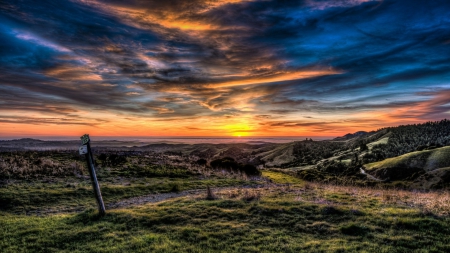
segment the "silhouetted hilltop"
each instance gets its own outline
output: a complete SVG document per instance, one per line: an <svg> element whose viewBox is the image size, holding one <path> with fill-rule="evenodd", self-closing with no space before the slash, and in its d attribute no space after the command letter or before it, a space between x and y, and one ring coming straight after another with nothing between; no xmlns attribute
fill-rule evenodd
<svg viewBox="0 0 450 253"><path fill-rule="evenodd" d="M333 140L336 141L344 141L355 138L356 137L361 137L366 135L370 133L369 132L363 131L359 131L354 133L353 134L349 133L343 136L334 138Z"/></svg>

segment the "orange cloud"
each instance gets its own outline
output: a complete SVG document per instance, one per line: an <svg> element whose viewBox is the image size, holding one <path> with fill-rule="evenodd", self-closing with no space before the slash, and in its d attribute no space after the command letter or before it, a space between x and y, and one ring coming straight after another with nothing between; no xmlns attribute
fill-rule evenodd
<svg viewBox="0 0 450 253"><path fill-rule="evenodd" d="M185 31L195 31L216 30L220 30L220 27L209 22L198 20L192 20L188 17L184 16L180 12L169 8L165 9L153 9L150 3L148 8L126 6L118 4L108 4L108 5L92 0L81 0L80 2L113 14L121 18L124 23L140 28L145 24L152 25L156 24L170 29L177 29ZM242 2L249 2L249 0L233 0L229 1L221 0L216 1L198 1L198 3L193 3L197 9L194 11L199 14L215 8L217 8L223 5Z"/></svg>
<svg viewBox="0 0 450 253"><path fill-rule="evenodd" d="M102 77L96 73L92 73L92 70L85 67L75 66L68 66L62 65L45 71L45 74L51 77L57 78L62 80L79 81L102 81Z"/></svg>
<svg viewBox="0 0 450 253"><path fill-rule="evenodd" d="M225 82L216 84L210 84L205 87L212 88L218 88L239 86L248 85L269 83L276 82L295 80L309 78L338 74L342 74L343 72L335 70L330 69L328 70L305 70L293 72L288 72L280 73L265 77L258 77Z"/></svg>

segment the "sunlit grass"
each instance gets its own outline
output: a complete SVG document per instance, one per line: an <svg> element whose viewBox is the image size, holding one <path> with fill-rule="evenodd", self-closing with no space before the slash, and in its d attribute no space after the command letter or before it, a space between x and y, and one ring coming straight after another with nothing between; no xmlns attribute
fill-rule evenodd
<svg viewBox="0 0 450 253"><path fill-rule="evenodd" d="M411 167L418 166L422 167L426 170L433 170L438 168L447 167L450 165L449 159L450 155L450 147L443 147L430 150L418 151L413 152L392 158L388 158L384 160L377 162L365 164L364 167L370 170L378 168Z"/></svg>
<svg viewBox="0 0 450 253"><path fill-rule="evenodd" d="M384 137L386 138L382 138L374 142L368 143L367 146L369 149L370 150L372 149L374 145L383 144L387 144L389 139L389 137Z"/></svg>
<svg viewBox="0 0 450 253"><path fill-rule="evenodd" d="M305 182L304 181L300 179L287 174L275 171L263 170L262 173L263 176L269 179L274 183L281 184L302 184Z"/></svg>

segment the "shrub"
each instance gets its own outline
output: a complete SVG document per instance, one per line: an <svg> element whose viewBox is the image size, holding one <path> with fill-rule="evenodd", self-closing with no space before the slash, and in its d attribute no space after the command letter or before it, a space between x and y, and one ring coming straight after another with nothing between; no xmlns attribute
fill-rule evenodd
<svg viewBox="0 0 450 253"><path fill-rule="evenodd" d="M242 166L242 170L246 175L251 176L260 176L261 174L261 173L255 166L250 164L245 164L247 165Z"/></svg>
<svg viewBox="0 0 450 253"><path fill-rule="evenodd" d="M210 163L211 167L215 169L222 169L226 170L230 172L238 172L245 173L245 175L250 176L259 176L262 174L261 173L254 165L250 164L246 164L244 165L236 162L233 158L227 157L223 158L217 159Z"/></svg>
<svg viewBox="0 0 450 253"><path fill-rule="evenodd" d="M231 171L236 171L239 169L239 165L233 158L229 157L225 157L223 158L217 159L212 161L210 164L212 168L217 169L223 169Z"/></svg>
<svg viewBox="0 0 450 253"><path fill-rule="evenodd" d="M197 160L196 163L201 166L205 166L207 164L207 160L206 160L202 158L202 159Z"/></svg>

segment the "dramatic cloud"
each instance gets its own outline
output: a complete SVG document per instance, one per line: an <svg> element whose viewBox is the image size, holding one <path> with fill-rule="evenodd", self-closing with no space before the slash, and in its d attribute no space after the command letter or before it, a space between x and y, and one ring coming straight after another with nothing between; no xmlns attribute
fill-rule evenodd
<svg viewBox="0 0 450 253"><path fill-rule="evenodd" d="M363 0L246 1L172 0L160 1L62 0L58 1L1 1L0 6L0 125L2 136L21 135L77 135L86 132L97 135L201 135L334 136L360 130L372 130L386 126L450 118L450 22L448 1L393 0L389 1Z"/></svg>

